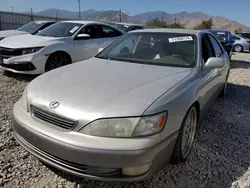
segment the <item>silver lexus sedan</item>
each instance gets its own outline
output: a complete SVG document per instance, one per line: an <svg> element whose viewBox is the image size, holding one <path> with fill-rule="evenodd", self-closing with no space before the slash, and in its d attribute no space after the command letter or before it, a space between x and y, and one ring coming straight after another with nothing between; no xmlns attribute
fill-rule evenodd
<svg viewBox="0 0 250 188"><path fill-rule="evenodd" d="M169 162L176 163L184 162L189 156L193 143L198 123L218 96L225 96L227 87L227 81L230 69L228 56L218 40L209 32L203 31L164 29L146 29L131 32L123 36L99 53L96 57L51 71L33 80L26 88L21 99L15 104L13 112L13 120L16 138L22 147L48 165L77 176L99 180L126 181L134 181L146 179Z"/></svg>

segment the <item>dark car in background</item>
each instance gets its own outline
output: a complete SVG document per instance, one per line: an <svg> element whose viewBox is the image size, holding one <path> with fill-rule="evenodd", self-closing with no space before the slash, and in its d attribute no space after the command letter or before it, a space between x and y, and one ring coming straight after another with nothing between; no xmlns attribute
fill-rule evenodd
<svg viewBox="0 0 250 188"><path fill-rule="evenodd" d="M221 29L207 29L207 31L211 32L221 43L224 48L228 54L229 58L231 58L233 45L235 41L234 41L232 37L232 33L230 31Z"/></svg>

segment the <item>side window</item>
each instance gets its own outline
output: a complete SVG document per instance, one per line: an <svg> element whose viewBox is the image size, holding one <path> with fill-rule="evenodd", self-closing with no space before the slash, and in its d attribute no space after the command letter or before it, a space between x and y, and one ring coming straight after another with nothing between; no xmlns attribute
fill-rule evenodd
<svg viewBox="0 0 250 188"><path fill-rule="evenodd" d="M100 31L100 27L97 25L89 25L91 26L87 26L82 29L79 34L86 34L90 35L90 39L99 38L101 37Z"/></svg>
<svg viewBox="0 0 250 188"><path fill-rule="evenodd" d="M202 38L202 54L204 61L205 64L210 57L215 57L215 56L214 52L213 47L207 35L203 35Z"/></svg>
<svg viewBox="0 0 250 188"><path fill-rule="evenodd" d="M240 40L240 38L235 36L233 36L232 39L235 40Z"/></svg>
<svg viewBox="0 0 250 188"><path fill-rule="evenodd" d="M52 23L54 22L50 23L46 23L37 30L35 34L49 26L55 23Z"/></svg>
<svg viewBox="0 0 250 188"><path fill-rule="evenodd" d="M220 55L224 52L223 51L220 45L214 37L210 35L208 35L209 38L214 50L216 57L222 56Z"/></svg>
<svg viewBox="0 0 250 188"><path fill-rule="evenodd" d="M117 37L122 35L122 33L118 31L117 30L107 26L100 26L101 30L100 28L101 32L101 37L104 38Z"/></svg>

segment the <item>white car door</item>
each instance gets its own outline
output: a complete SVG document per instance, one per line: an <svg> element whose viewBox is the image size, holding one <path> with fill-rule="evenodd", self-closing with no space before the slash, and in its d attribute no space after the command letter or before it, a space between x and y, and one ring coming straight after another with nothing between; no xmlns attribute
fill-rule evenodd
<svg viewBox="0 0 250 188"><path fill-rule="evenodd" d="M100 25L100 29L102 41L102 48L105 48L106 47L122 35L124 34L114 28L110 27L106 25Z"/></svg>
<svg viewBox="0 0 250 188"><path fill-rule="evenodd" d="M79 38L76 36L74 40L74 46L75 62L83 60L88 59L94 56L98 53L98 49L101 48L103 43L102 40L100 33L100 28L99 26L95 24L90 24L92 25L87 25L77 34L86 34L90 35L90 38Z"/></svg>

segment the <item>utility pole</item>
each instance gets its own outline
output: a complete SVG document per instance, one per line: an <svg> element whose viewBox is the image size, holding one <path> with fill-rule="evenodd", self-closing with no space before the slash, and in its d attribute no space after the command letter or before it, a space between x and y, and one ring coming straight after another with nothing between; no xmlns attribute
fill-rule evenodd
<svg viewBox="0 0 250 188"><path fill-rule="evenodd" d="M12 14L14 11L14 7L13 6L9 7L12 9Z"/></svg>
<svg viewBox="0 0 250 188"><path fill-rule="evenodd" d="M33 18L33 9L31 7L31 21L35 20Z"/></svg>
<svg viewBox="0 0 250 188"><path fill-rule="evenodd" d="M122 22L122 9L120 9L120 22Z"/></svg>
<svg viewBox="0 0 250 188"><path fill-rule="evenodd" d="M177 18L175 16L174 21L175 26L177 23Z"/></svg>
<svg viewBox="0 0 250 188"><path fill-rule="evenodd" d="M162 12L162 19L161 17L162 21L164 21L164 18L165 14L166 13Z"/></svg>
<svg viewBox="0 0 250 188"><path fill-rule="evenodd" d="M80 0L78 0L79 4L79 20L81 20L81 4Z"/></svg>
<svg viewBox="0 0 250 188"><path fill-rule="evenodd" d="M58 12L56 12L56 21L58 21Z"/></svg>

